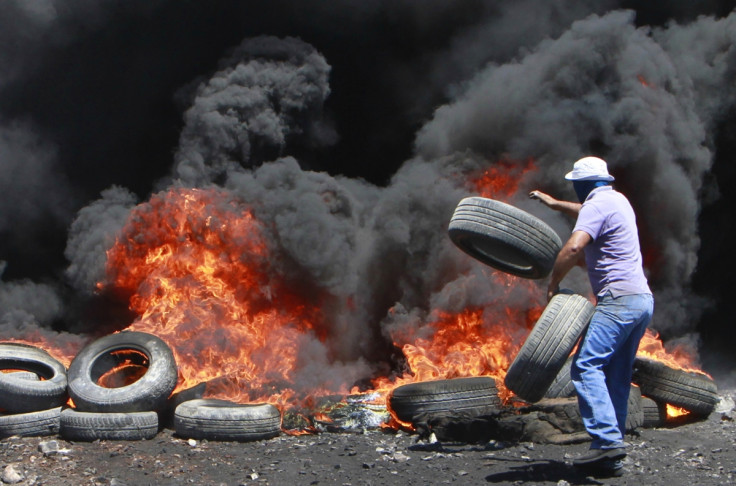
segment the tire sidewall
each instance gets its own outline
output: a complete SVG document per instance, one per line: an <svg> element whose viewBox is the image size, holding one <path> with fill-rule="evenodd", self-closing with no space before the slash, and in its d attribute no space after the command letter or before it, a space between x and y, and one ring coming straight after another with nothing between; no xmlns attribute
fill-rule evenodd
<svg viewBox="0 0 736 486"><path fill-rule="evenodd" d="M78 410L89 412L137 412L159 410L165 406L167 399L177 384L177 369L172 351L162 340L152 334L125 331L100 338L87 346L73 359L68 372L69 392ZM93 381L92 371L100 358L116 350L133 350L145 354L149 361L149 366L145 374L136 381L126 386L115 388L102 387Z"/></svg>

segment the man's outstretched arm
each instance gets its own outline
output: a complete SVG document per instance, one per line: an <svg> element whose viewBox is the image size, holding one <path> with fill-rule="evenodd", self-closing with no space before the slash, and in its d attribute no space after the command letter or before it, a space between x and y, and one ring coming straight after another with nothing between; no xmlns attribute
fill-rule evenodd
<svg viewBox="0 0 736 486"><path fill-rule="evenodd" d="M576 218L580 211L582 204L574 202L558 200L547 194L537 190L535 190L529 193L530 198L538 200L550 208Z"/></svg>

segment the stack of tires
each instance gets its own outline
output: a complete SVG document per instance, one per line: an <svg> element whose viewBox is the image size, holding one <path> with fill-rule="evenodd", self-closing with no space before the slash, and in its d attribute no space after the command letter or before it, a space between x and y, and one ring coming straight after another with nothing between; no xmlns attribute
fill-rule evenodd
<svg viewBox="0 0 736 486"><path fill-rule="evenodd" d="M494 268L519 277L534 279L544 278L549 274L562 243L558 235L547 224L533 216L510 205L487 198L469 197L460 201L450 222L448 230L451 240L462 250L474 258ZM590 317L593 308L582 296L563 295L556 297L542 316L512 368L512 378L505 383L512 391L532 401L538 400L556 376ZM471 416L492 413L501 407L495 382L491 377L471 377L415 383L398 387L392 391L388 398L389 407L394 417L403 422L413 422L419 415L461 412Z"/></svg>
<svg viewBox="0 0 736 486"><path fill-rule="evenodd" d="M153 438L159 431L158 412L164 409L177 383L177 369L172 350L158 337L147 333L123 331L93 341L79 352L70 365L68 372L68 390L75 407L62 410L60 418L60 434L62 438L74 441L115 440L140 440ZM126 366L136 366L146 371L131 383L115 387L106 387L99 384L101 377L112 370L124 368Z"/></svg>
<svg viewBox="0 0 736 486"><path fill-rule="evenodd" d="M537 218L515 207L495 200L479 197L468 197L459 202L450 222L448 231L451 239L460 249L483 263L509 274L524 278L538 279L547 277L562 246L562 241L553 229ZM587 327L594 310L593 306L585 297L565 291L553 297L534 326L511 365L504 380L506 386L521 399L533 403L543 399L565 365L575 345Z"/></svg>
<svg viewBox="0 0 736 486"><path fill-rule="evenodd" d="M460 201L450 222L449 233L451 240L462 250L483 263L510 274L525 278L544 278L550 273L562 243L557 234L543 222L519 209L501 202L479 197L470 197ZM575 392L570 378L571 352L590 321L595 308L584 297L570 293L560 293L552 298L516 356L505 377L505 385L520 398L533 403L545 398L561 398L574 396ZM666 419L666 403L690 411L695 417L704 417L712 412L718 400L716 385L708 376L675 369L658 362L637 358L634 367L632 392L629 407L632 412L631 426L660 426Z"/></svg>
<svg viewBox="0 0 736 486"><path fill-rule="evenodd" d="M65 367L46 352L35 347L16 343L0 343L0 383L0 439L15 435L22 436L41 436L54 435L59 432L61 407L67 401L67 375Z"/></svg>

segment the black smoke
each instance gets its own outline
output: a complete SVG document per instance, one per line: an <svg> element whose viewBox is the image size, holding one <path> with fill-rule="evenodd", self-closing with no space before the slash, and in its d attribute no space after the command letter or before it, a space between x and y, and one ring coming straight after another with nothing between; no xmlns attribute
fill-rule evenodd
<svg viewBox="0 0 736 486"><path fill-rule="evenodd" d="M467 176L503 160L535 160L537 171L524 179L516 204L550 222L564 236L571 223L522 198L525 190L538 187L561 196L573 196L561 176L576 157L592 153L605 157L637 210L650 280L657 296L655 326L667 341L691 342L707 365L731 332L726 306L733 289L729 239L735 115L736 16L728 2L632 2L605 0L580 2L400 1L323 2L298 0L261 2L215 1L20 1L7 1L0 14L0 260L5 261L0 286L0 324L9 332L34 326L55 331L89 332L126 319L110 296L97 295L95 284L103 280L105 255L132 207L171 185L225 187L256 208L259 218L272 224L272 236L285 257L282 271L340 298L358 296L355 311L333 308L334 334L343 336L340 362L354 357L378 363L392 349L385 341L385 330L420 325L429 309L495 304L496 284L486 270L459 253L446 239L446 224L457 201L468 194Z"/></svg>

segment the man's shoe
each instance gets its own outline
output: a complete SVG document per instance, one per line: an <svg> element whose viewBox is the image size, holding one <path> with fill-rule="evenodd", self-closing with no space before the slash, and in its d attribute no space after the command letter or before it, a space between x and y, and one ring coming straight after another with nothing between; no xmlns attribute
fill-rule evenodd
<svg viewBox="0 0 736 486"><path fill-rule="evenodd" d="M590 464L577 467L582 471L583 471L588 475L597 478L602 478L619 477L623 476L624 472L623 464L621 460L606 459L597 463Z"/></svg>
<svg viewBox="0 0 736 486"><path fill-rule="evenodd" d="M599 449L590 449L588 452L573 460L573 465L578 466L583 466L594 465L601 462L609 460L611 461L615 461L623 459L626 456L625 447L615 447L617 448Z"/></svg>

